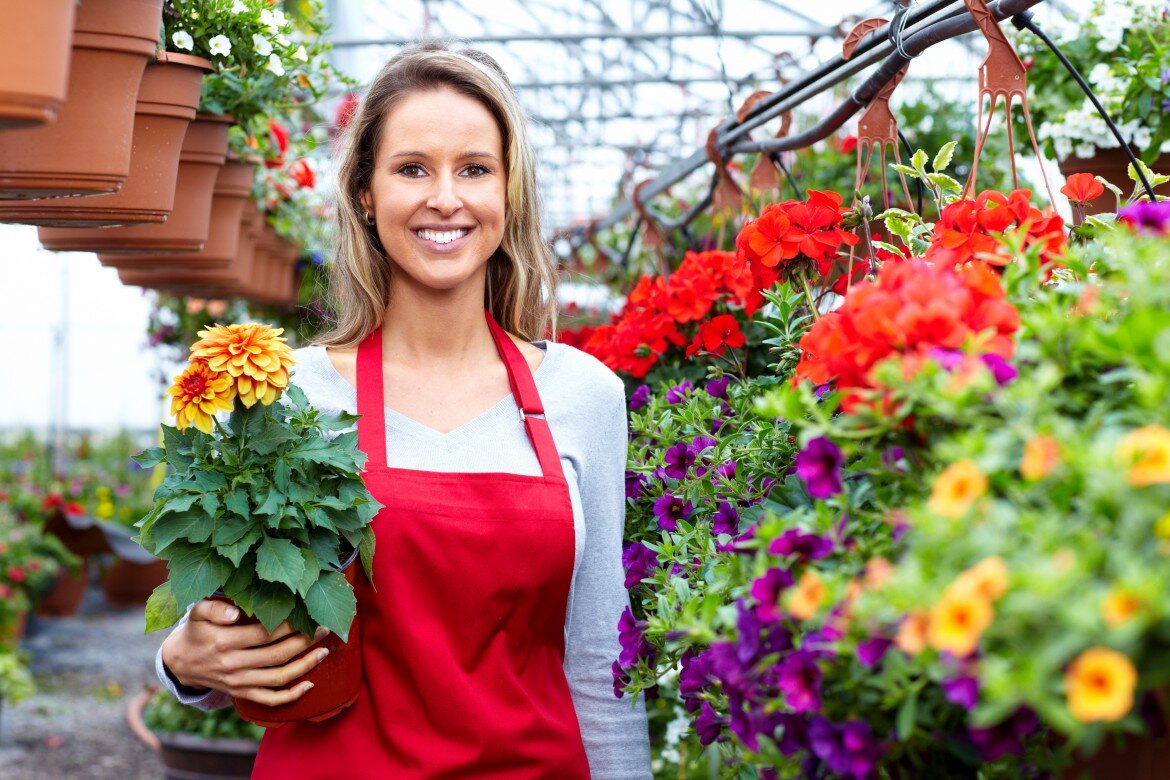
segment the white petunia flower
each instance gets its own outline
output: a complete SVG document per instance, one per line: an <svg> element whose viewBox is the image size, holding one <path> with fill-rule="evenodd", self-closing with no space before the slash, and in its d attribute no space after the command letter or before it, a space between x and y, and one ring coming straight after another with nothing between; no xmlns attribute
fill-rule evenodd
<svg viewBox="0 0 1170 780"><path fill-rule="evenodd" d="M284 47L290 46L290 41L285 35L281 34L274 35L274 37L278 44Z"/></svg>
<svg viewBox="0 0 1170 780"><path fill-rule="evenodd" d="M277 76L281 76L285 75L285 70L282 62L280 58L277 54L272 54L269 58L267 68Z"/></svg>
<svg viewBox="0 0 1170 780"><path fill-rule="evenodd" d="M221 34L215 36L209 40L209 52L213 55L229 56L231 49L231 40L225 35Z"/></svg>
<svg viewBox="0 0 1170 780"><path fill-rule="evenodd" d="M267 56L272 54L273 48L271 42L264 36L260 34L253 34L253 41L256 52L262 56Z"/></svg>
<svg viewBox="0 0 1170 780"><path fill-rule="evenodd" d="M302 45L292 54L292 58L304 62L308 62L308 57L307 52L304 46Z"/></svg>
<svg viewBox="0 0 1170 780"><path fill-rule="evenodd" d="M242 0L235 0L231 9L232 14L237 14L245 12L249 10L248 5Z"/></svg>
<svg viewBox="0 0 1170 780"><path fill-rule="evenodd" d="M175 47L179 49L183 49L188 51L192 51L194 42L192 37L188 32L180 30L174 33L172 37L172 41Z"/></svg>
<svg viewBox="0 0 1170 780"><path fill-rule="evenodd" d="M261 11L260 21L264 24L271 30L275 31L284 27L287 21L285 16L281 10L265 9Z"/></svg>

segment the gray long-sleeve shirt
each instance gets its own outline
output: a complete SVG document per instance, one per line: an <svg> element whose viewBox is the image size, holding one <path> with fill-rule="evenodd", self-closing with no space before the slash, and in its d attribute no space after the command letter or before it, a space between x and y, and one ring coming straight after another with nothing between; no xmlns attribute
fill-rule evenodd
<svg viewBox="0 0 1170 780"><path fill-rule="evenodd" d="M600 780L644 779L650 777L647 723L643 701L614 697L610 666L619 653L617 622L628 601L620 558L625 506L624 487L627 435L624 389L619 379L599 361L570 346L547 342L535 342L546 353L534 376L568 483L574 517L575 537L574 574L566 612L566 644L565 669L593 778ZM520 420L511 394L485 412L448 433L441 433L386 408L387 458L389 467L450 472L500 472L540 475L540 467ZM356 389L335 371L323 347L297 349L293 382L303 389L312 405L325 413L356 412ZM155 663L160 680L181 702L208 710L228 705L227 694L213 691L202 695L185 695L162 664L161 649Z"/></svg>

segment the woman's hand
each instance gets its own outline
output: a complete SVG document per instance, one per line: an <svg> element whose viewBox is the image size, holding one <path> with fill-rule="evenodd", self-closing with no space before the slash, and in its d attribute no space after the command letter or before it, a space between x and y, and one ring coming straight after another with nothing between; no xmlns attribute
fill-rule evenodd
<svg viewBox="0 0 1170 780"><path fill-rule="evenodd" d="M284 687L316 666L328 653L328 649L320 648L295 661L290 661L329 632L319 628L315 639L295 631L286 620L270 634L261 624L234 625L240 611L232 603L204 598L195 604L186 622L168 636L162 646L163 662L179 682L188 687L213 689L269 706L281 705L297 700L314 686L308 681L288 690Z"/></svg>

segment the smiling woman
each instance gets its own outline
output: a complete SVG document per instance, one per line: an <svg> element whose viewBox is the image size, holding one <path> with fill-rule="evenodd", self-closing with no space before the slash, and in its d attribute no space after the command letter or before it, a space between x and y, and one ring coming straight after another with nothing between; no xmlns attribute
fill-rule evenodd
<svg viewBox="0 0 1170 780"><path fill-rule="evenodd" d="M401 51L380 71L351 124L339 168L339 248L333 271L334 328L313 346L297 351L294 381L322 413L357 412L366 487L385 507L371 523L377 540L372 582L355 582L361 628L362 686L352 706L322 722L296 722L265 734L253 777L497 778L501 780L650 777L645 708L613 697L612 660L619 652L618 621L629 606L621 560L627 427L623 384L592 356L546 339L554 327L555 279L553 259L541 236L533 155L516 95L499 66L482 52L423 45ZM305 695L305 684L287 685L325 657L303 652L316 640L282 626L267 637L235 625L220 602L200 601L161 647L159 676L179 699L208 709L226 705L229 695L280 707Z"/></svg>

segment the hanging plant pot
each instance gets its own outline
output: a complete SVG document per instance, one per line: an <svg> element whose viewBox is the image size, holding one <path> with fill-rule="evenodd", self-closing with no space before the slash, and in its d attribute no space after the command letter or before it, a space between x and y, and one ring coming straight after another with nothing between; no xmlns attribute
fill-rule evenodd
<svg viewBox="0 0 1170 780"><path fill-rule="evenodd" d="M239 227L245 203L249 198L256 164L229 158L218 171L213 191L207 239L202 249L194 252L151 254L125 254L102 252L98 257L104 265L124 269L155 270L168 268L189 270L226 268L235 261L238 253ZM45 234L51 231L42 231L42 243Z"/></svg>
<svg viewBox="0 0 1170 780"><path fill-rule="evenodd" d="M134 139L129 176L119 193L98 197L0 202L0 221L52 226L40 231L40 241L46 248L56 251L91 251L94 228L117 225L164 222L172 210L181 149L190 122L194 119L199 100L203 74L212 70L208 60L187 55L164 53L159 60L147 66L139 90L134 123Z"/></svg>
<svg viewBox="0 0 1170 780"><path fill-rule="evenodd" d="M1109 149L1097 149L1095 155L1089 158L1070 157L1060 160L1058 164L1060 172L1067 177L1075 173L1089 173L1095 176L1100 176L1121 190L1124 198L1134 189L1134 182L1128 178L1127 168L1131 164L1128 157L1119 147ZM1116 212L1117 204L1116 196L1107 189L1101 196L1087 204L1085 208L1085 215ZM1148 167L1156 173L1170 174L1170 154L1162 154ZM1170 195L1170 186L1165 184L1154 188L1157 195ZM1141 155L1136 149L1135 154Z"/></svg>
<svg viewBox="0 0 1170 780"><path fill-rule="evenodd" d="M77 614L85 595L89 579L89 558L82 558L79 570L75 575L64 568L59 569L53 586L37 603L36 614L43 616L65 617Z"/></svg>
<svg viewBox="0 0 1170 780"><path fill-rule="evenodd" d="M102 577L100 583L106 602L115 607L143 606L154 589L167 580L168 572L166 561L158 560L147 563L138 563L118 558Z"/></svg>
<svg viewBox="0 0 1170 780"><path fill-rule="evenodd" d="M157 44L161 18L162 0L86 0L77 7L66 102L61 106L55 124L7 131L0 136L0 200L101 194L119 191L129 172L135 103L144 69Z"/></svg>
<svg viewBox="0 0 1170 780"><path fill-rule="evenodd" d="M65 99L69 74L70 52L76 5L76 0L40 0L36 2L10 3L5 8L5 26L0 32L0 129L35 126L54 122Z"/></svg>
<svg viewBox="0 0 1170 780"><path fill-rule="evenodd" d="M188 252L200 250L207 240L213 193L218 174L226 159L228 126L233 122L230 117L205 114L198 114L188 127L180 153L173 208L165 222L106 228L90 232L85 244L88 250L104 253L165 252Z"/></svg>

